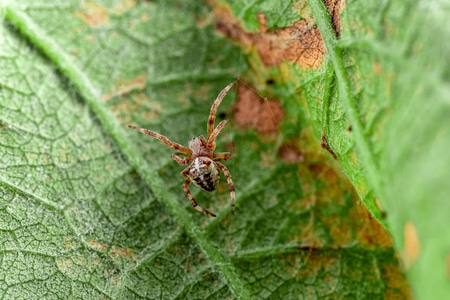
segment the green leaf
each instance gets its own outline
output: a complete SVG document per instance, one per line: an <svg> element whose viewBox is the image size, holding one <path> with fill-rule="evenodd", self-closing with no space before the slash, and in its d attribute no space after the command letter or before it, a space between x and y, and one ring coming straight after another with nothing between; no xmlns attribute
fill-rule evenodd
<svg viewBox="0 0 450 300"><path fill-rule="evenodd" d="M402 226L396 227L395 208L387 206L387 194L400 188L393 171L385 178L379 176L390 164L360 160L360 142L373 143L379 157L383 157L403 128L399 126L380 140L372 140L379 131L357 132L360 138L346 138L348 125L346 106L340 102L342 84L352 93L347 79L334 75L340 67L333 59L332 52L321 68L300 68L295 64L289 65L289 80L279 80L286 71L285 65L266 68L244 43L234 45L216 31L217 11L229 9L214 2L211 8L198 1L71 1L57 2L24 0L19 3L7 2L0 7L4 20L0 28L0 154L2 170L0 177L1 293L6 298L105 298L118 299L141 298L183 299L200 298L222 299L359 298L378 299L409 296L409 292L388 234L359 202L359 196L376 218L383 219L371 201L379 193L395 238ZM217 151L232 151L233 158L225 163L231 172L236 189L236 214L231 216L228 188L223 178L216 192L208 193L192 186L191 191L199 204L219 215L214 219L200 214L191 207L182 190L181 167L169 158L172 151L157 140L126 128L129 123L152 129L185 146L192 137L205 134L207 117L212 101L223 87L243 73L263 95L281 102L285 116L272 135L238 126L235 99L243 90L231 91L219 108L218 120L224 116L234 121L219 135ZM266 12L269 28L280 28L294 21L301 3L285 2L264 4L255 3L244 8L237 2L229 6L245 25L255 21L255 12ZM343 174L337 161L319 145L322 128L327 128L328 142L357 191ZM394 162L406 164L399 151ZM325 23L313 10L320 28ZM273 87L260 81L276 79ZM328 95L327 102L316 101L322 95ZM333 37L324 35L328 47ZM366 169L374 170L370 177L365 173ZM364 101L361 106L373 108Z"/></svg>
<svg viewBox="0 0 450 300"><path fill-rule="evenodd" d="M387 213L389 226L397 246L401 250L405 266L416 296L420 299L438 299L447 297L450 292L449 251L450 235L447 229L449 223L447 213L450 208L447 200L449 192L447 162L449 154L450 137L448 111L449 76L446 55L449 49L448 41L448 20L443 17L443 11L449 8L446 3L413 2L374 4L349 2L343 42L338 45L321 1L310 0L310 5L325 41L336 76L340 100L353 130L356 151L369 183Z"/></svg>

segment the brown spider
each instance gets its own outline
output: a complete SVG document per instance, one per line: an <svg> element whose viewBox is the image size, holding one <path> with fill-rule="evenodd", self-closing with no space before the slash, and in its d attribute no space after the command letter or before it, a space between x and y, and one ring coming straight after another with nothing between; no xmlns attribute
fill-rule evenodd
<svg viewBox="0 0 450 300"><path fill-rule="evenodd" d="M189 143L189 149L183 146L170 140L166 137L153 131L130 125L128 127L139 131L161 141L165 144L178 152L171 155L171 158L181 165L191 164L181 172L182 176L187 178L183 185L183 189L190 201L193 207L201 213L215 217L216 215L199 206L196 202L188 188L188 186L191 182L198 187L209 192L215 190L220 178L220 169L226 177L230 192L232 214L234 214L235 200L235 194L234 185L230 173L226 167L218 161L231 159L231 153L227 152L213 153L216 147L215 141L218 135L227 123L227 120L221 121L216 128L214 128L216 111L221 102L227 93L236 82L235 80L224 88L219 94L211 108L207 126L208 137L206 139L201 135L192 139ZM186 158L181 158L178 154L185 154Z"/></svg>

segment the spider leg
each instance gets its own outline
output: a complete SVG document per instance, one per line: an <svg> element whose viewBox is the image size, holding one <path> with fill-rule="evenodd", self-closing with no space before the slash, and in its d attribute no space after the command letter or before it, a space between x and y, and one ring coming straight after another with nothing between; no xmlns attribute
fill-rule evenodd
<svg viewBox="0 0 450 300"><path fill-rule="evenodd" d="M199 137L203 145L206 145L207 143L207 142L204 136L202 135L199 136Z"/></svg>
<svg viewBox="0 0 450 300"><path fill-rule="evenodd" d="M210 151L214 151L214 150L216 147L215 141L217 137L221 131L228 122L228 120L224 120L220 122L209 137L207 143L207 147L208 147Z"/></svg>
<svg viewBox="0 0 450 300"><path fill-rule="evenodd" d="M183 189L186 195L189 199L193 208L202 213L209 216L216 217L216 215L204 209L197 204L191 193L188 188L188 186L191 182L191 179L189 178L184 182L183 187Z"/></svg>
<svg viewBox="0 0 450 300"><path fill-rule="evenodd" d="M182 158L176 154L172 154L171 157L173 159L180 165L187 165L191 160L189 156L184 158Z"/></svg>
<svg viewBox="0 0 450 300"><path fill-rule="evenodd" d="M219 162L215 161L214 163L221 169L225 176L226 177L230 192L232 214L234 214L235 208L235 194L234 183L233 183L231 175L229 171L224 165Z"/></svg>
<svg viewBox="0 0 450 300"><path fill-rule="evenodd" d="M227 93L231 88L237 81L235 80L226 86L219 94L216 99L211 108L210 113L208 120L207 128L208 136L208 140L210 140L210 137L214 130L215 121L215 117L217 110L218 107Z"/></svg>
<svg viewBox="0 0 450 300"><path fill-rule="evenodd" d="M213 154L213 159L216 160L227 160L231 158L231 153L227 152L220 152L222 153L217 153Z"/></svg>
<svg viewBox="0 0 450 300"><path fill-rule="evenodd" d="M166 137L160 134L150 130L142 128L132 125L128 125L128 127L134 129L143 133L159 140L171 148L174 149L183 154L190 155L192 151L185 147L180 144L173 142Z"/></svg>

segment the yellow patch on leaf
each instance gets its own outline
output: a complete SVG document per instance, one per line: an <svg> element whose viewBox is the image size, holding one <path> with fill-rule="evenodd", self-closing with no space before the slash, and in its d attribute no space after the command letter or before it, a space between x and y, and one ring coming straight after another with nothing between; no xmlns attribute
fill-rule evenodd
<svg viewBox="0 0 450 300"><path fill-rule="evenodd" d="M74 16L79 18L86 24L91 27L99 27L106 24L109 24L111 21L109 17L109 12L107 8L99 4L92 2L86 1L82 1L82 9L78 10L74 12Z"/></svg>
<svg viewBox="0 0 450 300"><path fill-rule="evenodd" d="M129 80L127 80L120 78L117 79L117 84L111 88L109 92L107 94L103 95L102 99L103 101L107 101L114 97L118 96L122 96L127 94L135 90L144 90L146 83L147 74L142 74L138 76Z"/></svg>
<svg viewBox="0 0 450 300"><path fill-rule="evenodd" d="M402 255L403 260L406 269L409 269L417 260L420 254L420 242L415 225L412 221L407 221L404 227L404 247Z"/></svg>

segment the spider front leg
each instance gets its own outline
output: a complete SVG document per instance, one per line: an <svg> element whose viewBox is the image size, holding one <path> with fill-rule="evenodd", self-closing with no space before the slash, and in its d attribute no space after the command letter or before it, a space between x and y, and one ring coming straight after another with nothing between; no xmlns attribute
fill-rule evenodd
<svg viewBox="0 0 450 300"><path fill-rule="evenodd" d="M172 141L166 137L160 134L150 130L142 128L132 125L128 125L128 127L134 129L143 133L159 140L171 148L174 149L183 154L189 155L191 154L191 150L183 146L182 145Z"/></svg>
<svg viewBox="0 0 450 300"><path fill-rule="evenodd" d="M210 151L214 151L216 147L216 145L215 141L217 137L221 131L225 126L228 122L228 120L222 120L214 130L210 136L208 137L207 146Z"/></svg>
<svg viewBox="0 0 450 300"><path fill-rule="evenodd" d="M193 208L202 213L209 216L216 217L216 215L204 209L197 204L191 193L188 188L188 186L191 182L191 179L189 178L184 182L183 187L183 189L186 195L189 199Z"/></svg>
<svg viewBox="0 0 450 300"><path fill-rule="evenodd" d="M214 163L221 169L225 176L226 177L230 192L232 214L234 214L235 208L235 194L234 183L233 183L231 175L229 171L224 165L219 162L215 161Z"/></svg>
<svg viewBox="0 0 450 300"><path fill-rule="evenodd" d="M211 108L210 113L208 120L207 130L208 134L208 139L209 141L210 137L214 130L215 121L215 117L217 110L218 107L223 99L227 93L237 81L235 80L226 86L219 94L216 99Z"/></svg>

